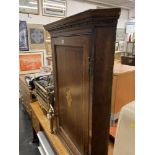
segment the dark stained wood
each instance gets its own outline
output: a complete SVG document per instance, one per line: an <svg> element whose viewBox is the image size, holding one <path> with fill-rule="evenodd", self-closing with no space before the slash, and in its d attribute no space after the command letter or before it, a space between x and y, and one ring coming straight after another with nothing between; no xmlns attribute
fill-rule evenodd
<svg viewBox="0 0 155 155"><path fill-rule="evenodd" d="M121 63L126 65L135 66L135 56L121 56Z"/></svg>
<svg viewBox="0 0 155 155"><path fill-rule="evenodd" d="M48 24L44 26L47 31L53 31L63 30L67 28L71 28L76 29L74 28L79 27L81 29L82 26L85 25L89 26L92 25L103 25L101 26L111 25L115 26L117 23L117 19L119 18L120 14L120 8L117 8L113 9L91 9L87 11L74 15L52 23L53 24Z"/></svg>
<svg viewBox="0 0 155 155"><path fill-rule="evenodd" d="M49 31L51 35L52 42L54 79L55 83L55 94L56 100L55 104L56 120L56 132L69 150L70 154L79 155L108 155L108 140L110 119L111 99L112 80L115 44L115 37L117 22L120 13L120 9L116 8L117 9L94 10L90 10L47 25L44 28Z"/></svg>
<svg viewBox="0 0 155 155"><path fill-rule="evenodd" d="M94 57L95 62L94 63L94 69L93 90L93 94L92 115L92 155L98 154L99 155L101 151L102 153L103 151L106 155L108 151L108 149L109 127L111 107L111 103L112 81L113 72L114 54L114 47L115 37L114 37L116 29L112 27L105 27L103 28L96 28L96 37L95 41L96 47L96 51ZM102 141L104 141L104 145L103 146L101 145Z"/></svg>
<svg viewBox="0 0 155 155"><path fill-rule="evenodd" d="M67 144L70 144L70 147L76 151L73 153L80 154L80 153L84 154L85 148L89 146L84 146L84 144L88 144L88 139L87 139L89 131L88 130L89 126L88 125L88 115L84 115L89 113L88 112L89 96L88 98L89 91L88 87L89 87L88 83L89 79L88 69L89 53L86 51L90 51L90 47L91 39L92 38L84 37L75 36L77 37L73 37L65 38L65 46L56 46L55 52L57 65L57 73L58 77L57 81L59 81L57 85L57 87L59 94L58 98L57 98L61 104L59 106L58 119L60 128L59 132L64 139L66 140ZM68 91L71 91L71 95L72 101L71 106L67 101L67 100L66 96ZM55 39L53 44L59 45L61 39ZM70 137L68 138L67 134L68 135L69 133ZM74 145L78 146L77 150L75 146Z"/></svg>

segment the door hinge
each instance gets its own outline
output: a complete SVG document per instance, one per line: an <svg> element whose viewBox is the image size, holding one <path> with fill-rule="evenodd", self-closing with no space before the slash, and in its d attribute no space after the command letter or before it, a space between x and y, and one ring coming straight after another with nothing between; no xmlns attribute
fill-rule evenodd
<svg viewBox="0 0 155 155"><path fill-rule="evenodd" d="M90 76L92 76L93 72L93 67L94 59L92 57L88 57L89 67L89 71L88 71Z"/></svg>

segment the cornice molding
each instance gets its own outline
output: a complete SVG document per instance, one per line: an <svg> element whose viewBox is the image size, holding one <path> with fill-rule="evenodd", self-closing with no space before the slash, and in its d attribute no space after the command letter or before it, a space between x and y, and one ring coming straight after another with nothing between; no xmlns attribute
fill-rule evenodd
<svg viewBox="0 0 155 155"><path fill-rule="evenodd" d="M119 19L121 9L119 8L115 8L113 9L93 9L71 16L60 20L46 25L44 26L47 31L60 31L66 29L73 29L73 28L77 29L77 27L81 27L94 26L116 26L117 22L118 17Z"/></svg>

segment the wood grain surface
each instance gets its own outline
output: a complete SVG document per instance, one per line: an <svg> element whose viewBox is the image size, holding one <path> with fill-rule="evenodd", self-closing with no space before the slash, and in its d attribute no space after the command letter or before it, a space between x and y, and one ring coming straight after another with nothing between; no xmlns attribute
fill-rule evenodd
<svg viewBox="0 0 155 155"><path fill-rule="evenodd" d="M48 138L48 139L54 148L55 150L58 154L59 155L69 155L69 154L64 146L60 140L57 136L58 135L52 134L51 135L49 121L41 109L39 105L38 101L35 102L30 104L33 112L34 112L36 116L39 121L41 126L43 129L45 133Z"/></svg>

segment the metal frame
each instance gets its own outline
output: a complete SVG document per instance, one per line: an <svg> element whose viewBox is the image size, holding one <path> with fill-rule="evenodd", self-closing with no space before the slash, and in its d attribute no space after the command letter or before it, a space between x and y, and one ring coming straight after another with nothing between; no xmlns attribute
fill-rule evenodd
<svg viewBox="0 0 155 155"><path fill-rule="evenodd" d="M66 17L67 13L67 0L64 0L66 8L65 13L65 15L63 16L59 15L61 16L57 15L52 15L44 13L44 9L43 6L44 0L42 0L42 16L54 17L61 18Z"/></svg>
<svg viewBox="0 0 155 155"><path fill-rule="evenodd" d="M37 13L30 12L30 13L22 11L21 12L19 8L19 13L28 14L39 15L40 11L39 4L39 0L36 0L37 4L37 11L38 9ZM19 2L20 4L20 1ZM19 4L19 6L20 6L20 5Z"/></svg>

